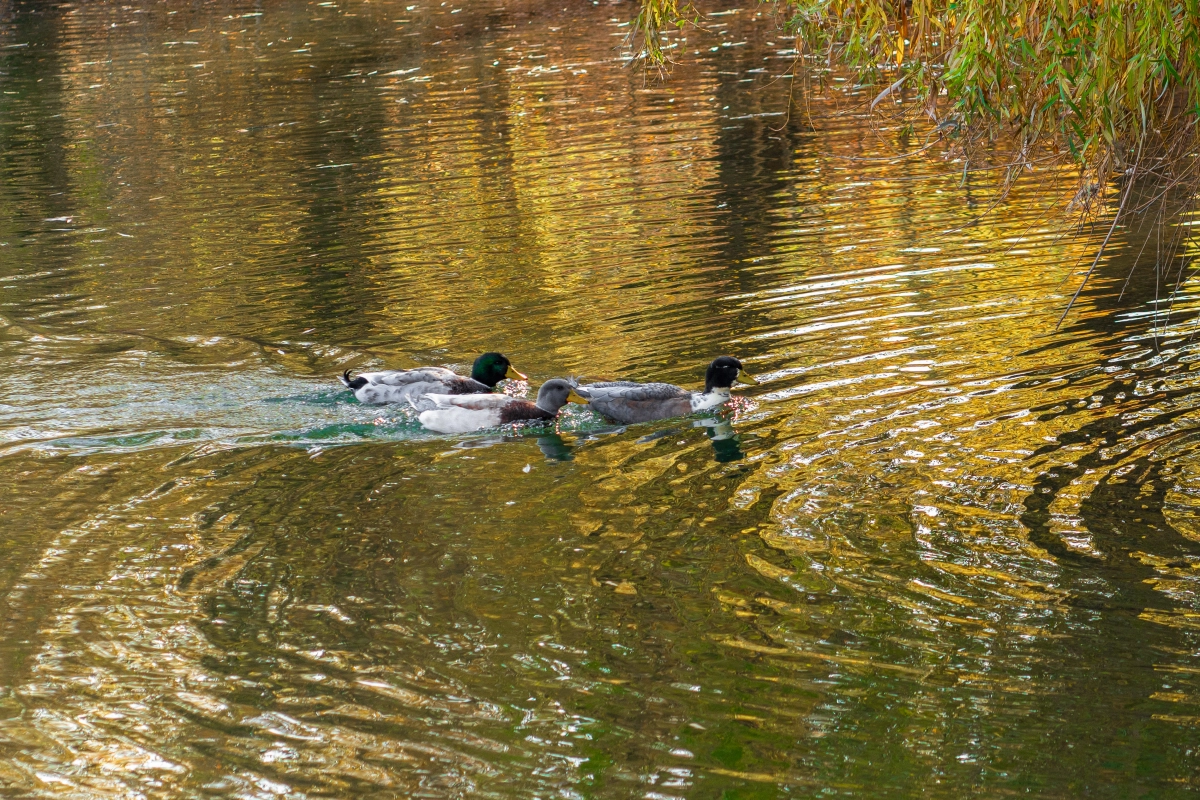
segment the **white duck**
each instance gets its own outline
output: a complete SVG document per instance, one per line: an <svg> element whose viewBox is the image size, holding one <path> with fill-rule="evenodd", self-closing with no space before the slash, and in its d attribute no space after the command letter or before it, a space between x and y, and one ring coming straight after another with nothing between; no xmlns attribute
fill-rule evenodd
<svg viewBox="0 0 1200 800"><path fill-rule="evenodd" d="M420 412L419 421L428 429L442 433L464 433L511 423L530 421L546 421L555 419L560 409L569 402L585 402L574 390L570 382L563 379L552 379L545 382L539 390L536 402L500 394L478 394L474 395L440 394L425 395L420 401L420 408L431 402L436 407Z"/></svg>

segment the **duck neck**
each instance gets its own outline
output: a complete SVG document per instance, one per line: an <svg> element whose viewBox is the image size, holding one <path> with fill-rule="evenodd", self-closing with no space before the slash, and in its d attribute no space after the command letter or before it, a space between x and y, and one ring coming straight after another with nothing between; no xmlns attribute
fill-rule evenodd
<svg viewBox="0 0 1200 800"><path fill-rule="evenodd" d="M730 387L714 387L716 386L706 388L705 394L716 397L727 399L730 397Z"/></svg>

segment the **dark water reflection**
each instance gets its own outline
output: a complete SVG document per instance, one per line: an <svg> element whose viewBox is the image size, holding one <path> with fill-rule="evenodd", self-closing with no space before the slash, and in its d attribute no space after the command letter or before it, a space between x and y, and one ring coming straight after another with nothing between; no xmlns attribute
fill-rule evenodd
<svg viewBox="0 0 1200 800"><path fill-rule="evenodd" d="M1145 236L1124 231L1065 326L1053 326L1099 241L1060 224L1071 175L1034 176L993 210L988 173L967 171L942 150L896 159L924 137L846 112L863 99L849 84L821 93L791 74L796 53L757 9L707 8L706 32L690 31L671 81L657 84L626 64L627 4L421 4L339 0L335 3L0 4L0 795L16 797L752 797L846 795L1177 796L1198 780L1200 500L1192 285L1177 261L1126 276ZM615 427L575 409L554 428L444 438L423 433L404 409L359 406L332 381L343 368L466 362L495 347L536 378L627 375L696 384L714 353L737 353L763 381L729 418Z"/></svg>

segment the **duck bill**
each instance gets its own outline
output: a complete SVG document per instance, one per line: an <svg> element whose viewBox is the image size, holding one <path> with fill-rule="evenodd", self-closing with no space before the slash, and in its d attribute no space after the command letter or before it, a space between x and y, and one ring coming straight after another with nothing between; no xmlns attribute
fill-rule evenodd
<svg viewBox="0 0 1200 800"><path fill-rule="evenodd" d="M740 371L737 380L742 383L753 385L759 385L759 382L751 375L743 371Z"/></svg>
<svg viewBox="0 0 1200 800"><path fill-rule="evenodd" d="M573 390L569 392L567 400L571 403L587 404L588 400Z"/></svg>
<svg viewBox="0 0 1200 800"><path fill-rule="evenodd" d="M528 380L526 375L518 371L509 364L505 374L505 378L510 379Z"/></svg>

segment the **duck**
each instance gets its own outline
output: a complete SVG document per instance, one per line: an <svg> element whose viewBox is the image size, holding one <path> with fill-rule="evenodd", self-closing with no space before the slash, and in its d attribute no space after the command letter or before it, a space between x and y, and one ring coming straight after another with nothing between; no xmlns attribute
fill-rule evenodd
<svg viewBox="0 0 1200 800"><path fill-rule="evenodd" d="M527 380L527 376L513 368L508 358L497 352L486 352L474 361L470 378L461 376L444 367L423 367L406 370L394 370L362 373L352 378L348 369L340 377L342 383L351 390L359 401L366 404L386 404L411 401L427 394L463 395L491 393L497 384L505 378Z"/></svg>
<svg viewBox="0 0 1200 800"><path fill-rule="evenodd" d="M540 388L535 402L502 394L438 394L426 395L419 400L423 403L431 401L435 408L422 411L417 418L424 427L439 433L464 433L505 424L532 421L547 421L555 419L560 409L569 402L587 402L575 392L572 383L565 379L556 378L546 381Z"/></svg>
<svg viewBox="0 0 1200 800"><path fill-rule="evenodd" d="M706 371L704 392L693 392L672 384L623 381L602 382L575 386L575 392L588 401L590 407L602 415L618 423L631 424L686 415L695 412L714 409L729 401L731 388L735 381L750 384L757 384L756 380L745 371L741 362L732 356L721 356L712 361Z"/></svg>

